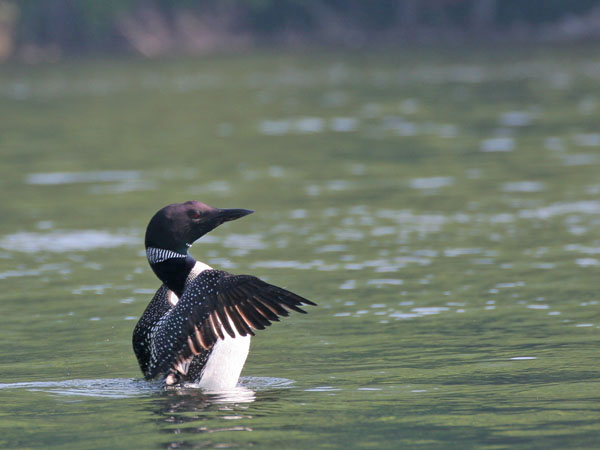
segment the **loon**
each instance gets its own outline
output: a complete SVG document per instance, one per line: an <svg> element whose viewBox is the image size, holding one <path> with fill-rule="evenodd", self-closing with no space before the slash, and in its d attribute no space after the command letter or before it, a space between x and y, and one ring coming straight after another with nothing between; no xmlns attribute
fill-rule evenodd
<svg viewBox="0 0 600 450"><path fill-rule="evenodd" d="M283 316L288 316L288 310L305 313L299 306L316 304L298 295L249 275L235 275L213 268L189 255L188 250L194 242L224 222L235 220L254 212L246 209L218 209L197 201L169 204L158 211L149 222L145 236L146 255L152 270L163 283L148 305L133 331L133 347L140 367L146 379L162 378L166 386L184 382L191 382L206 390L226 390L236 386L249 351L250 337Z"/></svg>

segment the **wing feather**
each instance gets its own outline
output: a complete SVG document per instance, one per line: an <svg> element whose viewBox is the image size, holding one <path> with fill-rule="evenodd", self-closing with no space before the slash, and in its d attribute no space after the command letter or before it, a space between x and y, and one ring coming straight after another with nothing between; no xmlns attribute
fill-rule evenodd
<svg viewBox="0 0 600 450"><path fill-rule="evenodd" d="M194 334L196 338L196 340L200 345L203 349L208 350L212 347L207 343L208 339L205 340L204 336L205 332L204 333L196 326L194 326Z"/></svg>
<svg viewBox="0 0 600 450"><path fill-rule="evenodd" d="M246 324L242 317L240 317L235 308L235 305L230 304L228 307L228 316L232 321L234 326L237 331L241 336L254 335L249 325Z"/></svg>
<svg viewBox="0 0 600 450"><path fill-rule="evenodd" d="M232 328L230 320L225 308L226 307L225 302L217 302L215 311L225 331L230 337L235 338L235 332Z"/></svg>
<svg viewBox="0 0 600 450"><path fill-rule="evenodd" d="M275 315L287 317L289 314L287 310L276 302L270 298L266 295L259 297L254 297L266 306L270 308Z"/></svg>
<svg viewBox="0 0 600 450"><path fill-rule="evenodd" d="M278 315L260 301L257 297L248 298L248 302L253 306L256 311L262 315L264 319L272 321L279 321Z"/></svg>
<svg viewBox="0 0 600 450"><path fill-rule="evenodd" d="M154 378L160 375L166 376L173 380L179 379L178 374L185 375L194 356L210 351L217 341L226 337L254 335L254 330L261 330L279 320L279 316L287 316L290 310L305 313L298 305L315 305L314 303L289 291L267 283L255 277L247 275L233 275L217 270L205 270L187 286L179 301L158 322L152 329L151 359L144 372L147 378ZM210 293L203 292L206 286L214 287Z"/></svg>
<svg viewBox="0 0 600 450"><path fill-rule="evenodd" d="M208 320L210 323L211 328L214 333L220 339L225 339L222 329L221 323L216 315L214 310L208 315Z"/></svg>
<svg viewBox="0 0 600 450"><path fill-rule="evenodd" d="M244 311L245 315L249 318L251 322L250 324L254 329L262 330L271 323L255 311L248 301L244 301L244 302L240 304L240 308Z"/></svg>

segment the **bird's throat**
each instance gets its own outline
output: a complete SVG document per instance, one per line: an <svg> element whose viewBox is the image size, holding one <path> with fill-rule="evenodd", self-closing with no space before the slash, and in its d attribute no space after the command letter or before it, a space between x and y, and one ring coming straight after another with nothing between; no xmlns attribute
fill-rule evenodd
<svg viewBox="0 0 600 450"><path fill-rule="evenodd" d="M189 275L196 263L196 259L188 255L184 258L175 258L167 259L161 262L150 263L152 269L159 279L172 291L179 297L182 295L186 281Z"/></svg>

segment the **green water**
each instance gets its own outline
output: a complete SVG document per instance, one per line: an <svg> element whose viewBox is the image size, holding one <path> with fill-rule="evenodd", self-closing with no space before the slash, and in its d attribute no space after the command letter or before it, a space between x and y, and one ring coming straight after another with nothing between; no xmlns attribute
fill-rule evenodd
<svg viewBox="0 0 600 450"><path fill-rule="evenodd" d="M3 66L0 75L0 384L0 448L112 449L185 448L593 448L600 446L600 377L598 373L600 334L600 60L598 48L548 48L511 51L410 51L371 53L259 54L157 62L105 61L25 67ZM192 389L167 390L141 380L130 342L133 327L158 284L144 258L142 236L148 220L163 204L196 199L215 206L251 208L256 214L220 227L191 249L196 258L233 273L250 273L292 290L320 304L305 316L296 314L256 336L238 390L210 397Z"/></svg>

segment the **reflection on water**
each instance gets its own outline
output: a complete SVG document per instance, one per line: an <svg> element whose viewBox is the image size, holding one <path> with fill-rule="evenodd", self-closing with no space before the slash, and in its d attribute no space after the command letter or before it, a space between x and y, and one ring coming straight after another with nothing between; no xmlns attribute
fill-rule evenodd
<svg viewBox="0 0 600 450"><path fill-rule="evenodd" d="M252 419L252 415L246 413L247 408L246 404L255 400L254 392L240 387L235 393L221 394L206 394L190 389L184 389L168 390L158 398L153 399L150 409L152 415L149 420L152 424L157 425L160 431L162 445L167 448L195 447L192 442L206 434L220 434L214 438L218 441L217 447L230 447L228 440L232 433L254 431L251 427L240 425L237 422L243 419Z"/></svg>
<svg viewBox="0 0 600 450"><path fill-rule="evenodd" d="M218 442L215 447L230 447L231 432L253 432L253 427L246 425L247 421L253 418L253 413L249 412L251 403L267 403L283 394L280 390L289 388L293 385L293 381L288 379L264 377L242 377L238 386L230 390L215 392L205 392L191 384L165 389L160 396L155 396L150 407L152 415L150 420L154 423L158 423L162 434L170 437L163 443L166 448L179 448L188 444L193 447L192 443L204 434L223 433L215 438ZM257 410L267 408L267 405L258 405Z"/></svg>

